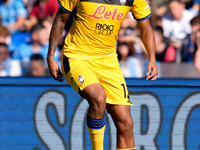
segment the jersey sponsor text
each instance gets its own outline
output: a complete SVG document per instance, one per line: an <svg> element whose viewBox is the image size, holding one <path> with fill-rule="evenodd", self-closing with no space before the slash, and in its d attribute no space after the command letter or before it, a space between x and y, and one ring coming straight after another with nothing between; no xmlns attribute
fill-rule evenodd
<svg viewBox="0 0 200 150"><path fill-rule="evenodd" d="M101 35L108 35L108 36L112 34L114 29L114 25L110 25L97 23L96 24L95 30L96 28L95 32L96 34Z"/></svg>
<svg viewBox="0 0 200 150"><path fill-rule="evenodd" d="M106 11L106 7L102 5L98 6L100 7L97 7L94 13L88 16L96 19L102 19L102 18L106 19L110 19L114 20L117 19L118 21L121 20L124 14L123 12L118 13L118 9L116 7L113 12L111 11Z"/></svg>

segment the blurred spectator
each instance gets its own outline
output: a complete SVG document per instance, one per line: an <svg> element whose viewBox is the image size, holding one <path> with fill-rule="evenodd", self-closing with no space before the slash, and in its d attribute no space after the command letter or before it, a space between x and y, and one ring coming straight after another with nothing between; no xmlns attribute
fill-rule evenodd
<svg viewBox="0 0 200 150"><path fill-rule="evenodd" d="M27 9L28 5L30 0L22 0L24 4L26 9Z"/></svg>
<svg viewBox="0 0 200 150"><path fill-rule="evenodd" d="M138 34L131 29L129 28L125 30L125 35L121 36L119 36L118 41L120 43L127 43L129 47L130 51L131 51L135 54L136 54L142 58L147 58L147 54L146 50L142 41L137 35Z"/></svg>
<svg viewBox="0 0 200 150"><path fill-rule="evenodd" d="M199 11L199 9L200 1L198 0L181 0L182 3L184 3L186 9L197 15L198 15Z"/></svg>
<svg viewBox="0 0 200 150"><path fill-rule="evenodd" d="M195 12L193 13L199 14L200 6L200 0L193 0L193 4L191 10Z"/></svg>
<svg viewBox="0 0 200 150"><path fill-rule="evenodd" d="M43 24L41 25L44 25L47 30L49 34L48 35L49 38L50 34L50 33L53 22L53 17L49 17L51 16L43 18L40 22ZM61 38L58 45L59 51L59 57L60 61L62 57L62 49L64 44L65 38L67 35L67 33L65 29L62 34Z"/></svg>
<svg viewBox="0 0 200 150"><path fill-rule="evenodd" d="M50 16L54 16L56 13L59 7L58 2L57 4L57 0L37 0L34 4L31 12L30 13L29 18L29 22L26 23L27 30L28 29L29 29L34 25L38 23L42 18Z"/></svg>
<svg viewBox="0 0 200 150"><path fill-rule="evenodd" d="M25 76L41 77L50 76L50 75L47 69L46 68L45 62L43 56L42 56L39 54L35 54L31 56L30 63L30 69L31 69L29 73L25 74Z"/></svg>
<svg viewBox="0 0 200 150"><path fill-rule="evenodd" d="M190 21L195 15L196 14L192 13L185 9L184 5L182 4L180 0L170 0L168 3L169 11L170 9L170 14L169 14L163 17L162 24L164 32L164 36L170 39L170 45L176 48L176 62L181 62L182 58L181 57L181 49L184 39L188 38L187 37L187 35L191 34L192 29L191 28Z"/></svg>
<svg viewBox="0 0 200 150"><path fill-rule="evenodd" d="M31 10L32 11L34 3L36 3L34 2L38 0L23 0L26 6L26 8L29 14L30 14ZM27 3L27 1L28 1L28 2Z"/></svg>
<svg viewBox="0 0 200 150"><path fill-rule="evenodd" d="M141 78L143 73L143 64L141 59L132 53L129 48L127 44L125 43L119 43L117 49L118 56L120 67L122 70L124 77L128 78L133 77L137 78Z"/></svg>
<svg viewBox="0 0 200 150"><path fill-rule="evenodd" d="M191 8L193 4L192 0L181 0L182 3L184 3L186 9L187 9Z"/></svg>
<svg viewBox="0 0 200 150"><path fill-rule="evenodd" d="M39 20L40 20L45 17L52 16L54 16L56 13L59 7L58 2L57 4L57 0L38 0L34 3L32 11L30 15L30 16L34 16L35 17Z"/></svg>
<svg viewBox="0 0 200 150"><path fill-rule="evenodd" d="M121 28L119 32L119 36L121 36L125 34L125 30L128 29L132 29L133 30L137 27L137 23L135 19L133 17L132 13L129 12L123 21L122 24Z"/></svg>
<svg viewBox="0 0 200 150"><path fill-rule="evenodd" d="M154 26L155 28L156 23L155 25L156 21L156 15L157 11L160 11L157 9L161 9L157 7L157 3L156 0L145 0L149 6L151 11L152 16L149 18L150 22L153 28Z"/></svg>
<svg viewBox="0 0 200 150"><path fill-rule="evenodd" d="M9 34L10 36L9 30L5 27L0 25L0 43L4 43L9 44L8 41L9 43L8 38L9 40Z"/></svg>
<svg viewBox="0 0 200 150"><path fill-rule="evenodd" d="M9 58L9 54L8 47L5 43L0 43L0 75L1 77L8 76L13 76L11 77L17 76L21 76L21 69L20 62L17 60L13 60Z"/></svg>
<svg viewBox="0 0 200 150"><path fill-rule="evenodd" d="M48 39L50 35L51 29L53 22L53 17L47 16L49 17L45 17L41 20L41 24L46 28L48 33L50 33L48 35Z"/></svg>
<svg viewBox="0 0 200 150"><path fill-rule="evenodd" d="M195 42L195 37L196 33L200 28L200 15L199 15L195 17L190 21L191 27L192 25L192 29L191 38L190 38L192 43L194 44Z"/></svg>
<svg viewBox="0 0 200 150"><path fill-rule="evenodd" d="M164 32L164 35L172 40L173 43L174 41L174 45L177 49L178 48L181 46L181 43L186 36L191 33L191 28L190 21L194 16L195 15L189 12L190 11L185 10L184 5L179 1L181 0L170 0L168 4L169 9L171 13L165 16L164 17L162 21L163 28Z"/></svg>
<svg viewBox="0 0 200 150"><path fill-rule="evenodd" d="M137 23L135 19L133 17L131 13L128 13L128 14L124 20L122 24L121 28L119 32L118 41L120 43L127 43L129 47L129 48L133 53L142 54L143 56L143 52L146 52L145 48L142 41L141 41L139 37L140 35L140 31L138 27L137 28Z"/></svg>
<svg viewBox="0 0 200 150"><path fill-rule="evenodd" d="M155 11L154 16L155 14L155 18L154 22L155 26L152 27L154 27L158 26L162 27L162 19L165 14L166 14L167 10L167 4L166 6L167 2L168 1L164 1L160 0L163 2L159 4L159 2L158 5L154 11ZM158 2L158 0L156 1Z"/></svg>
<svg viewBox="0 0 200 150"><path fill-rule="evenodd" d="M158 26L154 28L155 39L156 47L156 60L162 62L174 62L176 57L176 52L175 48L171 47L167 41L167 40L164 41L163 31L162 27L158 27Z"/></svg>
<svg viewBox="0 0 200 150"><path fill-rule="evenodd" d="M14 58L20 60L21 60L22 65L24 73L30 71L29 65L30 67L30 59L33 54L38 54L42 55L45 60L48 50L48 46L49 32L42 24L38 24L34 26L33 27L31 30L31 34L32 40L30 43L26 43L22 44L18 47L18 49L15 53L15 54ZM58 61L59 59L59 53L57 48L55 56L55 60Z"/></svg>
<svg viewBox="0 0 200 150"><path fill-rule="evenodd" d="M199 71L200 74L200 30L198 30L197 34L196 32L195 46L194 62L194 64L195 68Z"/></svg>
<svg viewBox="0 0 200 150"><path fill-rule="evenodd" d="M157 26L162 27L162 20L163 16L156 15L155 26L156 27Z"/></svg>
<svg viewBox="0 0 200 150"><path fill-rule="evenodd" d="M24 4L22 0L1 0L0 3L0 8L1 24L6 27L8 28L11 33L16 33L14 32L20 31L20 30L22 27L27 16L27 12L25 8Z"/></svg>
<svg viewBox="0 0 200 150"><path fill-rule="evenodd" d="M158 18L164 16L164 15L167 11L167 9L165 5L162 5L158 7L157 8L155 11L155 17Z"/></svg>
<svg viewBox="0 0 200 150"><path fill-rule="evenodd" d="M193 62L194 53L195 49L195 40L197 31L200 29L200 15L199 15L195 17L190 21L190 23L192 27L192 32L188 40L188 42L185 42L187 43L183 45L183 49L184 49L182 52L182 57L183 61L188 62Z"/></svg>

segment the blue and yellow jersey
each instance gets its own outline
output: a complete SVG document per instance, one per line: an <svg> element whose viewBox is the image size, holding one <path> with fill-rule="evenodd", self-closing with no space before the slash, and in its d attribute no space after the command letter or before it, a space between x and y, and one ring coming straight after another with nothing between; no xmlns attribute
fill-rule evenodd
<svg viewBox="0 0 200 150"><path fill-rule="evenodd" d="M111 55L116 53L116 42L118 38L118 33L120 29L122 22L130 10L133 14L134 18L139 21L144 20L150 17L151 15L150 9L147 3L143 0L58 0L58 3L62 9L68 12L76 11L73 24L65 41L65 44L63 50L64 55L70 58L75 57L80 57L80 55L83 57L92 57L94 58L103 57L107 55Z"/></svg>

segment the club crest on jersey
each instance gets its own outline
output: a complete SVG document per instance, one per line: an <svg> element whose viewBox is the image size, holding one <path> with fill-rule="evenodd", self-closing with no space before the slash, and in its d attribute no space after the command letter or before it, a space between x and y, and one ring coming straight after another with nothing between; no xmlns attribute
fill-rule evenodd
<svg viewBox="0 0 200 150"><path fill-rule="evenodd" d="M82 75L79 75L78 79L81 84L83 84L85 79L84 78Z"/></svg>
<svg viewBox="0 0 200 150"><path fill-rule="evenodd" d="M125 5L126 1L127 0L120 0L120 4L123 5Z"/></svg>

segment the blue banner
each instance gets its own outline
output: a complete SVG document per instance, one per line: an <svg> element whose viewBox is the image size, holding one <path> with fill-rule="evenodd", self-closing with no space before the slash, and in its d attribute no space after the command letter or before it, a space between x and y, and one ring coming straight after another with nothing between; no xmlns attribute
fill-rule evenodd
<svg viewBox="0 0 200 150"><path fill-rule="evenodd" d="M91 150L89 135L86 124L86 116L88 108L88 104L86 100L82 99L66 82L62 83L57 82L50 78L0 78L0 150L87 150ZM136 147L137 150L200 150L200 80L190 79L159 79L156 81L147 81L144 79L126 79L128 87L130 99L134 106L131 107L131 112L134 122L134 132ZM104 143L104 150L116 150L116 131L110 115L106 113L106 129Z"/></svg>

